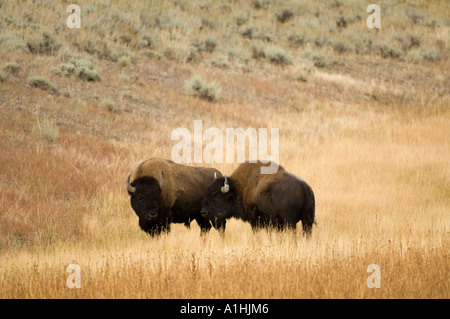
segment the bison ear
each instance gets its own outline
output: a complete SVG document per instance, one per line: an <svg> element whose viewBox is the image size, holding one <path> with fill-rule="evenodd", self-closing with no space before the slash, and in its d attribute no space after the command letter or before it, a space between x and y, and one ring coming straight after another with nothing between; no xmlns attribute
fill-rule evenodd
<svg viewBox="0 0 450 319"><path fill-rule="evenodd" d="M136 190L136 187L131 186L130 181L130 174L127 179L126 185L127 189L130 194L134 194Z"/></svg>
<svg viewBox="0 0 450 319"><path fill-rule="evenodd" d="M224 193L224 194L229 192L229 187L230 189L229 185L228 180L225 174L224 179L224 185L225 186L221 187L221 192Z"/></svg>

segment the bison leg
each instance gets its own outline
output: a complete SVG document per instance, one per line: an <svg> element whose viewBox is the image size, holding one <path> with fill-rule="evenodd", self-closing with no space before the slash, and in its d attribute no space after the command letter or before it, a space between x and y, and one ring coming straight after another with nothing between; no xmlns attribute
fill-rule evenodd
<svg viewBox="0 0 450 319"><path fill-rule="evenodd" d="M160 227L156 226L154 227L153 227L148 230L148 234L153 237L160 235L161 231Z"/></svg>
<svg viewBox="0 0 450 319"><path fill-rule="evenodd" d="M260 218L255 218L250 221L253 232L255 232L259 229L261 228L261 223Z"/></svg>
<svg viewBox="0 0 450 319"><path fill-rule="evenodd" d="M276 226L277 230L281 232L282 231L287 228L288 224L289 223L286 223L280 219L276 221Z"/></svg>
<svg viewBox="0 0 450 319"><path fill-rule="evenodd" d="M308 218L304 218L306 219L302 219L302 221L303 235L309 238L311 236L311 232L314 221Z"/></svg>
<svg viewBox="0 0 450 319"><path fill-rule="evenodd" d="M156 222L150 222L144 219L139 219L139 225L142 230L152 236L154 236L157 231L158 225Z"/></svg>
<svg viewBox="0 0 450 319"><path fill-rule="evenodd" d="M153 225L145 231L151 236L154 237L160 235L163 230L163 228L159 226L161 225L156 224L154 225Z"/></svg>
<svg viewBox="0 0 450 319"><path fill-rule="evenodd" d="M295 221L286 221L285 225L285 229L288 231L290 231L295 235L293 236L297 236L297 232L296 223Z"/></svg>
<svg viewBox="0 0 450 319"><path fill-rule="evenodd" d="M200 218L196 218L196 220L201 229L201 235L206 234L211 228L212 227L210 221L202 217L198 217Z"/></svg>
<svg viewBox="0 0 450 319"><path fill-rule="evenodd" d="M295 233L296 231L296 222L297 221L293 220L282 219L278 217L275 222L275 226L274 224L275 229L281 232L286 231L291 231Z"/></svg>
<svg viewBox="0 0 450 319"><path fill-rule="evenodd" d="M149 233L152 237L159 235L163 232L165 232L169 233L170 231L170 224L158 224L150 230Z"/></svg>
<svg viewBox="0 0 450 319"><path fill-rule="evenodd" d="M139 225L142 230L147 233L153 237L159 235L164 231L169 232L170 230L170 223L167 221L149 222L145 220L141 219L139 219Z"/></svg>
<svg viewBox="0 0 450 319"><path fill-rule="evenodd" d="M213 225L219 232L223 234L225 230L226 226L226 220L224 219L218 219L216 218L215 220L211 221Z"/></svg>

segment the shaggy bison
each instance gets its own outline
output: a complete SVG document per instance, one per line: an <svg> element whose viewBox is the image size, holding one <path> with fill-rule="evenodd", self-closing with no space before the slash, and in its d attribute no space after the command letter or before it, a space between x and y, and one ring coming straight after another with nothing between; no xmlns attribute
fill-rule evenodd
<svg viewBox="0 0 450 319"><path fill-rule="evenodd" d="M212 168L198 167L192 167L175 163L169 160L155 158L151 158L138 165L128 177L126 184L127 190L130 197L132 207L139 218L139 225L142 230L152 235L156 235L165 230L170 231L170 223L183 223L188 227L191 221L195 219L203 231L208 231L211 227L209 220L203 217L200 212L202 202L206 188L216 177L220 177L223 175L217 170Z"/></svg>
<svg viewBox="0 0 450 319"><path fill-rule="evenodd" d="M279 229L288 228L295 229L297 222L301 220L304 234L310 235L312 226L315 221L315 198L311 187L303 180L287 172L283 167L279 166L279 170L274 174L260 174L260 168L264 165L260 162L252 163L247 162L240 165L230 177L216 178L208 187L202 205L201 215L209 219L218 230L225 230L226 218L235 217L250 222L253 229L260 227L274 226Z"/></svg>

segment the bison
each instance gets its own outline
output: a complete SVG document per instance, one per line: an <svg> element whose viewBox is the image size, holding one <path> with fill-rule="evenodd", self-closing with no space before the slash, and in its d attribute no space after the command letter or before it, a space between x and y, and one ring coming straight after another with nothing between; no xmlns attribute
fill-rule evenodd
<svg viewBox="0 0 450 319"><path fill-rule="evenodd" d="M128 177L126 184L127 191L130 196L131 204L132 208L139 218L139 225L142 230L153 236L159 234L163 231L170 231L170 223L183 223L189 227L191 221L195 219L203 232L207 232L211 227L209 220L203 217L200 212L201 208L201 204L205 193L206 187L216 178L222 177L221 172L213 168L197 167L192 167L175 163L169 160L157 158L151 158L138 165Z"/></svg>
<svg viewBox="0 0 450 319"><path fill-rule="evenodd" d="M295 229L297 222L302 221L303 233L309 236L315 219L315 196L310 186L302 179L288 172L281 165L275 174L261 174L262 163L258 161L257 163L243 163L234 171L230 177L225 176L214 180L208 187L202 205L201 215L210 220L217 229L225 231L226 219L234 217L250 222L253 229L270 226L282 229L286 228Z"/></svg>

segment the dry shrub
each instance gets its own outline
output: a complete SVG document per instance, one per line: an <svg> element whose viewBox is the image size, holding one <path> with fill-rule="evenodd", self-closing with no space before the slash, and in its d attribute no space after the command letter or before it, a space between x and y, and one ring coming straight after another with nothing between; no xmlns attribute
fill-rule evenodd
<svg viewBox="0 0 450 319"><path fill-rule="evenodd" d="M32 86L36 87L54 94L58 94L58 90L57 86L46 78L41 76L31 76L27 78L27 83Z"/></svg>
<svg viewBox="0 0 450 319"><path fill-rule="evenodd" d="M194 76L189 80L185 82L185 90L186 94L200 97L209 101L215 101L219 99L222 89L220 85L216 81L206 82L201 76Z"/></svg>

